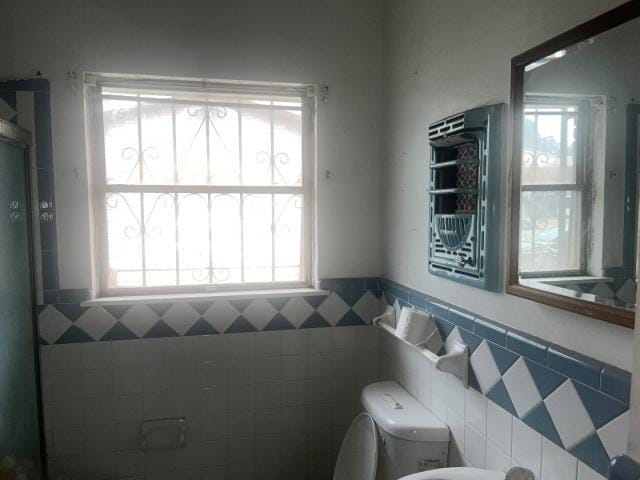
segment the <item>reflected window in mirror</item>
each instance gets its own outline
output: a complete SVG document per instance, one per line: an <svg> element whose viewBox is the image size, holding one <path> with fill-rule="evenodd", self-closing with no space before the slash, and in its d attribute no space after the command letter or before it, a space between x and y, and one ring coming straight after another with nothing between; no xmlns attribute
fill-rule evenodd
<svg viewBox="0 0 640 480"><path fill-rule="evenodd" d="M640 91L640 50L634 47L640 43L640 2L619 8L544 43L514 58L512 62L512 93L514 140L510 257L508 292L546 303L629 326L633 324L636 292L636 245L638 190Z"/></svg>

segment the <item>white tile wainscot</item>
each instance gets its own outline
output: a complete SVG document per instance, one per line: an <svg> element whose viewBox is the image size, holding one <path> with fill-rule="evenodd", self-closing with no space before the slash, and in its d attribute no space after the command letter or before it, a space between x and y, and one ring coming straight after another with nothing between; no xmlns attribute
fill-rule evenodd
<svg viewBox="0 0 640 480"><path fill-rule="evenodd" d="M382 379L394 379L410 392L424 405L431 410L451 428L450 466L470 466L506 471L513 466L521 466L531 469L539 480L605 480L605 478L565 451L546 439L492 401L488 399L472 388L465 389L458 378L435 370L431 362L415 350L389 335L381 334L379 340L380 375ZM488 356L484 364L475 368L484 368L485 375L478 375L479 383L495 383L495 365ZM523 409L530 408L524 396L517 406ZM514 382L523 382L522 378L513 378Z"/></svg>
<svg viewBox="0 0 640 480"><path fill-rule="evenodd" d="M47 448L52 478L74 480L139 478L180 480L219 479L331 479L336 452L348 425L360 409L360 391L365 385L378 379L377 340L379 330L372 326L320 328L266 332L111 341L41 346ZM140 426L144 419L187 416L187 445L184 449L145 453L140 448Z"/></svg>

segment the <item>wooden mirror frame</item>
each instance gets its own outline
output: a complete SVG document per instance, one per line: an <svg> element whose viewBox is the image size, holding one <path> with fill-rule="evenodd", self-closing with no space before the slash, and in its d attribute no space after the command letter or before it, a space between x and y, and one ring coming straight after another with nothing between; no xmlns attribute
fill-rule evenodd
<svg viewBox="0 0 640 480"><path fill-rule="evenodd" d="M526 66L551 54L608 31L640 16L640 0L631 0L607 12L557 36L513 58L511 62L511 108L512 142L510 178L509 247L506 293L610 322L630 328L634 327L634 312L545 291L519 284L519 235L520 213L522 137L524 83L524 74Z"/></svg>

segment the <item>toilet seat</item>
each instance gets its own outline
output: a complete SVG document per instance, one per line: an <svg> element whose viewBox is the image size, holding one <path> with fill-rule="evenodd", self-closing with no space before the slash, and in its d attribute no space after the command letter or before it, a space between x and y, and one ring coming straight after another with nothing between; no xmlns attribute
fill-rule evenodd
<svg viewBox="0 0 640 480"><path fill-rule="evenodd" d="M454 467L450 468L438 469L420 472L403 477L401 480L505 480L506 474L502 472L466 467Z"/></svg>
<svg viewBox="0 0 640 480"><path fill-rule="evenodd" d="M336 466L334 471L333 480L375 480L378 456L378 436L375 423L372 417L366 413L360 413L352 422L343 440L337 459Z"/></svg>

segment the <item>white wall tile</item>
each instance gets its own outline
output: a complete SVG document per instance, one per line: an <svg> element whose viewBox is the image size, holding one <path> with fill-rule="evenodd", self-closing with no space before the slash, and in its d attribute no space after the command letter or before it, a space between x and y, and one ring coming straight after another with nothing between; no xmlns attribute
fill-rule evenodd
<svg viewBox="0 0 640 480"><path fill-rule="evenodd" d="M42 369L44 373L59 372L66 372L76 370L80 370L81 366L81 355L80 344L64 344L60 345L41 346L42 362Z"/></svg>
<svg viewBox="0 0 640 480"><path fill-rule="evenodd" d="M256 357L255 362L255 379L256 383L273 382L278 382L282 380L283 374L283 366L282 355L277 355L279 356ZM278 349L282 348L279 344Z"/></svg>
<svg viewBox="0 0 640 480"><path fill-rule="evenodd" d="M81 344L81 366L83 370L92 369L99 369L110 368L112 363L111 358L111 342L91 342Z"/></svg>
<svg viewBox="0 0 640 480"><path fill-rule="evenodd" d="M256 333L235 333L233 334L227 334L228 340L228 350L230 358L238 358L251 356L255 356L255 341Z"/></svg>
<svg viewBox="0 0 640 480"><path fill-rule="evenodd" d="M432 411L441 421L446 421L447 407L447 403L445 398L434 392L432 396Z"/></svg>
<svg viewBox="0 0 640 480"><path fill-rule="evenodd" d="M115 448L115 439L116 429L113 424L109 424L105 425L84 427L83 437L84 435L84 452L91 453L112 452Z"/></svg>
<svg viewBox="0 0 640 480"><path fill-rule="evenodd" d="M85 475L87 479L104 480L113 478L115 474L115 461L114 463L115 456L114 452L103 452L99 453L86 454L85 458Z"/></svg>
<svg viewBox="0 0 640 480"><path fill-rule="evenodd" d="M565 450L559 447L544 437L542 440L542 457L541 480L573 480L577 478L577 459Z"/></svg>
<svg viewBox="0 0 640 480"><path fill-rule="evenodd" d="M298 329L294 330L286 330L282 332L282 355L297 355L306 353L307 349L307 330L305 329L301 330ZM320 329L311 329L310 332L316 331Z"/></svg>
<svg viewBox="0 0 640 480"><path fill-rule="evenodd" d="M68 478L72 480L81 480L85 478L85 459L83 455L73 455L71 456L67 456L55 458L53 461L54 469L55 473L58 478Z"/></svg>
<svg viewBox="0 0 640 480"><path fill-rule="evenodd" d="M247 437L243 438L229 439L229 463L239 463L250 462L255 459L255 441L254 437Z"/></svg>
<svg viewBox="0 0 640 480"><path fill-rule="evenodd" d="M296 380L301 380L306 378L306 363L307 359L306 355L293 355L283 357L283 378L285 381Z"/></svg>
<svg viewBox="0 0 640 480"><path fill-rule="evenodd" d="M142 368L139 366L131 366L129 367L113 368L113 394L118 396L123 395L137 394L142 392L143 381L142 380Z"/></svg>
<svg viewBox="0 0 640 480"><path fill-rule="evenodd" d="M486 441L486 468L489 470L501 471L506 472L511 468L512 462L510 456L503 452L503 450L498 447L490 441Z"/></svg>
<svg viewBox="0 0 640 480"><path fill-rule="evenodd" d="M431 363L426 357L420 359L418 365L418 387L417 398L422 404L428 408L431 408L432 375L432 368Z"/></svg>
<svg viewBox="0 0 640 480"><path fill-rule="evenodd" d="M282 355L282 331L264 331L256 334L255 343L255 350L256 356L265 356Z"/></svg>
<svg viewBox="0 0 640 480"><path fill-rule="evenodd" d="M69 401L54 402L47 404L51 415L51 426L56 429L74 427L79 427L83 425L82 404L82 400L73 400Z"/></svg>
<svg viewBox="0 0 640 480"><path fill-rule="evenodd" d="M115 341L111 342L111 349L112 365L115 367L124 367L141 365L142 361L142 349L140 340L122 340L120 341Z"/></svg>
<svg viewBox="0 0 640 480"><path fill-rule="evenodd" d="M486 397L472 388L467 388L465 392L466 393L465 416L466 421L482 435L486 435L487 409L487 401Z"/></svg>
<svg viewBox="0 0 640 480"><path fill-rule="evenodd" d="M283 390L283 384L279 382L271 383L257 384L255 387L255 408L261 409L268 408L275 408L281 406L283 402L282 400Z"/></svg>
<svg viewBox="0 0 640 480"><path fill-rule="evenodd" d="M205 388L202 393L201 397L202 407L202 413L219 413L228 411L229 407L229 387L215 387L213 388Z"/></svg>
<svg viewBox="0 0 640 480"><path fill-rule="evenodd" d="M84 430L78 426L74 428L57 429L53 430L53 451L55 456L63 456L84 453Z"/></svg>
<svg viewBox="0 0 640 480"><path fill-rule="evenodd" d="M513 418L512 443L512 456L517 464L532 471L538 479L540 476L542 453L542 436L523 423L518 418Z"/></svg>
<svg viewBox="0 0 640 480"><path fill-rule="evenodd" d="M246 358L240 358L231 360L229 366L229 377L230 385L246 385L255 383L255 360L251 356Z"/></svg>
<svg viewBox="0 0 640 480"><path fill-rule="evenodd" d="M453 410L451 408L447 408L446 419L446 423L450 430L451 436L451 440L455 445L455 447L462 456L465 452L465 423L464 418L459 415Z"/></svg>
<svg viewBox="0 0 640 480"><path fill-rule="evenodd" d="M228 339L227 335L217 335L213 335L197 336L193 337L195 341L195 347L198 353L198 361L220 361L228 358Z"/></svg>
<svg viewBox="0 0 640 480"><path fill-rule="evenodd" d="M134 450L140 448L142 439L140 430L141 426L141 422L138 421L134 422L117 423L115 426L115 450L119 451L126 450Z"/></svg>
<svg viewBox="0 0 640 480"><path fill-rule="evenodd" d="M229 438L246 437L255 436L255 411L241 411L239 412L233 412L228 414L229 430Z"/></svg>
<svg viewBox="0 0 640 480"><path fill-rule="evenodd" d="M71 372L49 373L42 375L42 386L43 402L49 402L82 398L83 393L82 384L82 372L77 371Z"/></svg>
<svg viewBox="0 0 640 480"><path fill-rule="evenodd" d="M230 438L230 422L231 414L227 413L218 413L216 414L207 414L200 417L200 421L202 430L202 441L212 441Z"/></svg>
<svg viewBox="0 0 640 480"><path fill-rule="evenodd" d="M129 451L124 451L115 453L116 474L118 478L135 477L141 477L144 473L144 453L140 450L133 450Z"/></svg>
<svg viewBox="0 0 640 480"><path fill-rule="evenodd" d="M104 397L88 398L82 401L83 413L83 421L84 425L106 425L112 423L114 414L113 397L109 396Z"/></svg>
<svg viewBox="0 0 640 480"><path fill-rule="evenodd" d="M512 422L513 416L492 401L488 400L487 403L487 437L491 441L508 455L512 455Z"/></svg>
<svg viewBox="0 0 640 480"><path fill-rule="evenodd" d="M158 480L195 479L214 469L223 476L234 468L237 473L246 470L246 465L265 464L265 471L255 473L257 478L283 478L298 471L306 472L305 459L313 455L311 470L319 473L331 471L336 450L354 416L361 411L360 394L362 388L378 378L377 330L372 327L342 327L342 332L334 335L334 328L294 331L104 342L60 349L52 364L55 371L43 375L50 451L55 453L55 438L60 451L70 458L77 454L92 478L152 477ZM185 416L188 424L186 452L143 453L139 450L141 421L145 418L157 418ZM401 365L410 365L410 379L417 389L417 356L406 352ZM73 368L69 368L67 359L76 359ZM81 471L77 480L88 480Z"/></svg>
<svg viewBox="0 0 640 480"><path fill-rule="evenodd" d="M465 414L466 390L461 382L458 378L448 374L447 376L446 399L448 408L452 409L463 418L467 415Z"/></svg>
<svg viewBox="0 0 640 480"><path fill-rule="evenodd" d="M269 408L271 409L256 410L256 434L263 434L280 433L282 429L282 408Z"/></svg>
<svg viewBox="0 0 640 480"><path fill-rule="evenodd" d="M101 370L88 370L83 372L82 380L83 398L102 397L106 397L112 395L113 389L112 371L109 369L103 369Z"/></svg>
<svg viewBox="0 0 640 480"><path fill-rule="evenodd" d="M136 395L118 396L113 399L113 410L114 408L113 417L115 422L123 422L139 420L143 419L143 397L140 393Z"/></svg>
<svg viewBox="0 0 640 480"><path fill-rule="evenodd" d="M595 471L582 462L578 461L578 471L577 480L606 480L606 478Z"/></svg>
<svg viewBox="0 0 640 480"><path fill-rule="evenodd" d="M465 425L465 434L464 457L470 461L472 465L478 468L485 468L486 462L486 441L484 436L467 423Z"/></svg>

